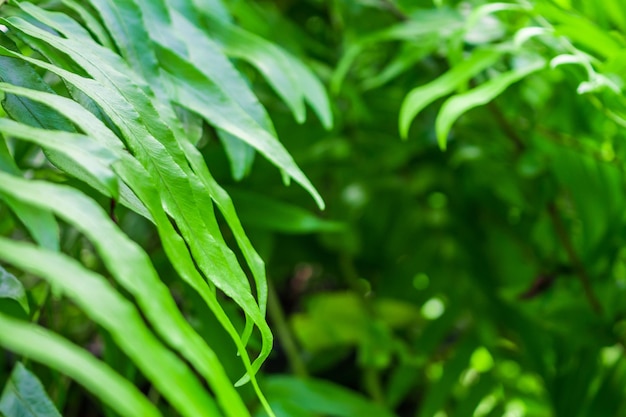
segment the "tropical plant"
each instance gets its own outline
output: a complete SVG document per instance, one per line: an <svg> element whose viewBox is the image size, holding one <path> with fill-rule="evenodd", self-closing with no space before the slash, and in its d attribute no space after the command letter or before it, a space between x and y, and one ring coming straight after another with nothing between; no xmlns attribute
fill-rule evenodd
<svg viewBox="0 0 626 417"><path fill-rule="evenodd" d="M626 259L624 179L626 7L619 0L419 1L357 0L333 1L105 0L10 3L1 5L0 88L4 95L0 133L0 345L14 353L0 356L0 382L7 381L0 399L0 415L63 415L306 416L617 416L626 413L624 342ZM306 117L306 103L318 117ZM284 187L292 180L302 187Z"/></svg>
<svg viewBox="0 0 626 417"><path fill-rule="evenodd" d="M218 136L232 161L233 176L240 179L249 171L256 152L268 158L284 175L305 187L322 208L322 199L278 140L268 114L253 93L245 77L227 58L228 53L259 69L301 122L305 117L305 102L310 103L328 127L332 122L326 93L313 74L296 58L272 44L234 25L227 10L184 2L102 1L84 5L71 1L61 2L59 11L23 1L4 5L0 74L6 116L0 119L2 167L0 178L5 233L17 238L0 238L0 258L17 269L2 269L2 284L10 289L4 296L18 302L23 314L34 321L53 320L45 311L51 298L63 317L67 312L59 297L74 304L98 327L97 332L106 340L104 356L124 355L164 399L181 415L250 415L211 345L185 318L163 280L165 273L176 276L171 285L184 285L199 296L194 308L209 310L230 338L246 370L239 383L250 381L267 412L271 414L254 376L272 348L272 335L264 316L267 294L264 264L248 240L228 194L213 178L196 144ZM113 410L122 415L159 415L160 411L112 366L128 367L128 360L106 365L58 334L3 313L0 320L0 343L10 350L63 372L87 388ZM170 266L158 274L141 243L150 246L157 239ZM224 219L242 257L241 263L222 235L214 205ZM26 297L15 271L44 279ZM238 312L223 309L219 293L231 297L245 317L245 325L236 320ZM257 357L253 361L246 347L255 328L261 340ZM134 242L123 230L151 229L142 242ZM244 270L248 269L254 280L254 292ZM10 416L17 410L8 406L1 411ZM255 53L245 53L253 43Z"/></svg>

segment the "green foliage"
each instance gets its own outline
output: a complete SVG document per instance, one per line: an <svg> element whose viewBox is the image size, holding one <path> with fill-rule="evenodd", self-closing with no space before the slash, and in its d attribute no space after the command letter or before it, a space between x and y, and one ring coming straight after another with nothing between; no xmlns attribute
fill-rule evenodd
<svg viewBox="0 0 626 417"><path fill-rule="evenodd" d="M0 383L6 382L0 405L1 415L210 416L543 416L618 416L626 411L624 350L626 262L624 169L626 113L626 7L618 0L415 1L363 0L336 1L64 0L53 2L0 1L0 90L3 96L0 123L0 341Z"/></svg>

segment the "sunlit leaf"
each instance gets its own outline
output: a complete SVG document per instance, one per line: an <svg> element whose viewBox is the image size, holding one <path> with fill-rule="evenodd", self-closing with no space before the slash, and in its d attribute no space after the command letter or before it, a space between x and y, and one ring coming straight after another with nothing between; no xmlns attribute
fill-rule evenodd
<svg viewBox="0 0 626 417"><path fill-rule="evenodd" d="M161 416L157 408L144 397L134 385L114 372L111 368L94 358L92 354L79 348L57 334L38 326L13 319L0 314L0 345L31 358L55 369L61 370L98 396L107 404L121 415L127 417L136 416L157 417ZM44 401L41 396L43 390L32 379L32 375L18 364L14 373L17 380L15 385L21 401L27 400L27 404L21 403L31 411L34 404L40 404L47 412L51 407L48 401ZM21 415L40 417L39 414L13 414L11 409L2 407L5 400L0 400L0 409L6 416ZM40 402L34 403L29 397L35 394ZM59 414L51 412L40 416L51 417Z"/></svg>
<svg viewBox="0 0 626 417"><path fill-rule="evenodd" d="M502 93L509 86L532 73L537 71L545 67L545 63L542 59L535 62L502 74L465 93L456 95L446 101L443 105L437 117L436 124L437 139L441 148L445 150L446 146L447 136L453 124L460 115L475 107L486 104Z"/></svg>
<svg viewBox="0 0 626 417"><path fill-rule="evenodd" d="M475 75L486 68L494 64L502 55L504 52L496 49L481 49L473 53L471 57L464 61L433 81L423 86L415 88L408 93L403 102L401 107L399 119L400 133L402 138L407 138L411 123L416 116L427 106L436 100L452 92L465 83Z"/></svg>

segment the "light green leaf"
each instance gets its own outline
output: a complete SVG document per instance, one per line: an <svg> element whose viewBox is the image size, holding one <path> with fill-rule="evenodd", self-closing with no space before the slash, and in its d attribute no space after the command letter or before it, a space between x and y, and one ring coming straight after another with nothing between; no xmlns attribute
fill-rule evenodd
<svg viewBox="0 0 626 417"><path fill-rule="evenodd" d="M99 43L109 49L113 49L114 47L109 35L102 25L91 13L86 7L73 0L61 0L63 4L78 14L91 33L95 36Z"/></svg>
<svg viewBox="0 0 626 417"><path fill-rule="evenodd" d="M23 309L28 314L31 312L25 290L21 282L13 275L0 266L0 298L15 300Z"/></svg>
<svg viewBox="0 0 626 417"><path fill-rule="evenodd" d="M48 396L41 383L36 376L25 368L19 361L15 366L6 384L0 400L0 412L7 416L34 417L62 417Z"/></svg>
<svg viewBox="0 0 626 417"><path fill-rule="evenodd" d="M505 11L529 11L530 9L528 6L520 4L510 3L488 3L475 8L470 14L467 18L465 24L465 30L467 31L475 27L484 17L498 12Z"/></svg>
<svg viewBox="0 0 626 417"><path fill-rule="evenodd" d="M166 349L145 325L137 309L127 300L117 293L103 277L85 269L76 261L64 255L40 249L31 245L0 238L0 258L23 270L41 277L45 279L58 288L96 322L109 331L119 345L170 403L184 416L191 417L220 415L212 399L185 363L172 352ZM122 257L116 261L120 264L132 269L137 267L131 258ZM168 320L168 314L161 312L161 320ZM46 196L51 198L60 197L57 192ZM89 212L82 212L82 217L89 219ZM75 208L80 212L85 206L79 206ZM46 349L46 345L39 345L39 349Z"/></svg>
<svg viewBox="0 0 626 417"><path fill-rule="evenodd" d="M503 55L504 51L492 48L487 48L475 51L472 56L433 81L423 86L418 87L410 91L405 98L401 107L399 119L399 125L401 137L405 139L408 137L409 129L412 121L424 108L436 100L446 95L451 93L465 83L475 75L492 65Z"/></svg>
<svg viewBox="0 0 626 417"><path fill-rule="evenodd" d="M114 167L120 178L128 184L150 211L148 215L156 224L165 250L180 276L193 288L200 293L220 322L227 330L237 345L244 362L249 360L245 348L242 344L235 329L217 301L215 295L197 271L186 245L174 229L169 219L163 210L158 193L149 175L138 162L126 152L121 152L122 162ZM100 120L76 103L66 98L0 84L0 89L4 89L18 95L22 95L51 105L74 122L84 131L108 146L115 147L117 138ZM215 357L201 357L198 367L213 384L220 403L229 405L225 408L231 410L233 416L245 416L245 407L237 397L232 398L234 392L228 380L224 375L220 365ZM218 199L226 205L227 218L235 217L231 202L229 207L225 200L229 197L214 182L208 185L214 194L222 193ZM264 281L263 263L255 252L251 253L245 252L252 262L251 269L257 273L262 270L261 275ZM239 234L244 234L239 224ZM188 349L193 345L188 344L184 347Z"/></svg>
<svg viewBox="0 0 626 417"><path fill-rule="evenodd" d="M2 105L9 116L18 121L34 127L40 127L58 130L73 131L73 126L56 112L47 107L37 103L32 102L27 99L18 97L9 94L4 97ZM15 85L52 93L52 89L45 83L41 77L32 66L17 57L5 56L0 56L0 81ZM14 43L7 38L5 34L0 34L0 45L12 51L17 49Z"/></svg>
<svg viewBox="0 0 626 417"><path fill-rule="evenodd" d="M113 132L100 120L93 114L76 102L68 98L44 92L14 86L4 83L0 83L0 90L13 95L26 98L32 101L51 107L73 122L86 133L92 139L108 149L123 161L124 165L131 165L136 170L143 170L139 163L125 151L121 142ZM123 182L120 186L120 203L128 207L149 220L153 221L150 214L143 204ZM135 173L144 182L149 181L148 174L143 175ZM115 164L112 169L119 175L120 164ZM16 215L21 216L22 211L16 209ZM55 233L56 238L58 242L58 229ZM0 158L2 153L0 143ZM127 181L126 176L121 179ZM30 210L35 210L31 206ZM34 232L29 228L32 234Z"/></svg>
<svg viewBox="0 0 626 417"><path fill-rule="evenodd" d="M273 44L258 36L231 24L227 24L219 20L207 16L206 29L222 43L227 54L234 57L248 62L257 68L292 111L297 121L301 123L306 119L304 101L308 102L313 108L326 128L332 127L332 115L328 98L322 85L312 73L301 62Z"/></svg>
<svg viewBox="0 0 626 417"><path fill-rule="evenodd" d="M323 200L308 179L296 165L292 158L279 141L262 128L247 114L234 105L220 92L216 86L187 61L170 50L159 48L159 60L170 74L168 78L171 96L178 104L191 110L205 117L218 127L231 134L240 138L252 146L278 167L286 172L312 195L320 208L324 207ZM173 74L185 74L184 78Z"/></svg>
<svg viewBox="0 0 626 417"><path fill-rule="evenodd" d="M97 360L91 353L79 348L60 336L42 327L16 320L0 314L0 345L19 354L26 356L64 373L82 385L97 396L106 404L122 416L127 417L143 416L148 417L161 417L160 413L152 403L145 398L133 384L116 373L107 365ZM15 384L22 399L27 388L29 394L36 394L42 390L31 382L28 386L24 387L24 382L29 382L27 377L20 373L19 385ZM0 409L6 416L15 415L9 413L5 408ZM52 415L46 413L41 417Z"/></svg>
<svg viewBox="0 0 626 417"><path fill-rule="evenodd" d="M199 153L188 141L178 136L172 139L172 133L164 120L171 121L174 116L173 110L160 105L163 115L159 114L148 97L129 79L117 69L126 67L124 63L108 51L95 44L90 49L76 42L51 35L19 19L12 18L7 24L46 40L78 60L93 76L115 89L105 88L99 83L38 60L4 50L4 54L15 55L33 64L57 74L80 89L94 99L119 127L133 152L157 181L166 207L170 210L191 249L197 263L205 275L229 296L236 301L260 329L263 340L263 347L249 374L258 369L271 350L272 336L264 317L264 312L256 303L250 291L250 285L235 255L224 243L212 210L211 198L206 193L207 188L214 190L205 165ZM276 140L272 138L285 157L289 159L300 178L309 184L309 189L315 191L288 154ZM201 185L197 180L179 146L183 146L195 170L203 173ZM257 285L260 305L264 305L262 294L266 294L263 285ZM248 355L236 339L244 364ZM222 108L218 109L229 124L234 123ZM236 234L238 243L245 246L248 239ZM249 263L253 251L246 249L244 253ZM236 221L225 215L231 227L236 226ZM227 207L227 201L221 197L220 207ZM260 283L260 275L256 272L255 279ZM319 203L322 204L321 197L315 192ZM146 125L140 124L139 120L145 121Z"/></svg>
<svg viewBox="0 0 626 417"><path fill-rule="evenodd" d="M530 39L552 33L553 31L550 29L542 27L526 27L521 29L515 33L513 42L516 48L520 48Z"/></svg>
<svg viewBox="0 0 626 417"><path fill-rule="evenodd" d="M133 69L143 75L148 82L158 82L158 64L146 29L141 11L136 3L131 0L90 0L90 2L100 15L102 19L106 23L108 31L118 47L122 55Z"/></svg>
<svg viewBox="0 0 626 417"><path fill-rule="evenodd" d="M19 187L19 192L14 192L15 197L34 205L53 210L56 214L75 226L89 237L113 276L131 293L136 297L144 313L164 340L176 348L208 378L225 408L240 411L246 409L238 398L214 353L191 327L179 311L167 288L158 278L145 253L116 227L104 211L93 202L72 189L42 182L26 181L0 174L0 193L7 193L10 187ZM203 297L228 331L235 332L224 313L217 303L208 286L201 284L201 279L193 265L193 261L186 253L185 244L174 232L170 223L164 244L166 250L171 256L180 272ZM254 370L250 365L245 348L235 339L250 373L255 373L260 364L255 364ZM156 210L152 213L160 226L169 220ZM138 188L143 201L152 198L149 190ZM148 208L154 208L154 203L147 203ZM173 255L181 256L178 260Z"/></svg>
<svg viewBox="0 0 626 417"><path fill-rule="evenodd" d="M502 74L467 92L453 96L444 103L438 115L436 122L436 131L439 145L442 149L446 149L446 139L452 125L460 115L475 107L488 103L501 93L512 84L527 76L532 73L544 68L546 63L543 59L527 64L527 65Z"/></svg>
<svg viewBox="0 0 626 417"><path fill-rule="evenodd" d="M107 148L101 146L90 138L86 136L68 132L50 130L31 127L5 118L0 118L0 132L6 135L34 143L44 148L53 150L66 157L76 166L80 167L108 190L113 197L117 198L119 191L117 179L110 166L117 160L116 155Z"/></svg>
<svg viewBox="0 0 626 417"><path fill-rule="evenodd" d="M216 20L207 22L208 29L223 45L228 55L246 61L255 66L267 81L293 112L295 119L302 124L306 118L306 111L304 103L304 94L294 75L289 62L284 53L276 46L255 35L233 25L226 25Z"/></svg>
<svg viewBox="0 0 626 417"><path fill-rule="evenodd" d="M276 132L269 116L248 85L247 81L241 76L216 43L201 30L175 10L172 10L172 25L171 30L173 34L179 34L184 41L188 52L185 56L213 82L219 87L221 91L246 112L264 129L272 135L276 137ZM235 136L218 128L218 134L230 160L233 177L237 180L242 179L250 172L254 158L255 152L253 147ZM213 120L206 120L208 124L213 124ZM170 44L161 44L170 47Z"/></svg>
<svg viewBox="0 0 626 417"><path fill-rule="evenodd" d="M95 101L119 128L132 151L155 179L167 210L171 212L191 249L197 263L205 274L239 304L260 328L264 343L262 351L252 367L246 365L251 375L258 368L271 349L271 333L262 313L251 294L249 284L234 255L225 245L214 217L209 196L206 192L207 177L203 175L204 186L198 182L179 146L189 146L184 150L189 156L195 170L206 170L204 162L198 163L201 156L189 141L177 135L174 139L168 125L176 120L173 110L162 103L152 101L134 82L139 82L146 92L148 87L129 70L122 74L119 70L127 67L117 56L95 44L88 48L71 40L53 36L19 19L11 19L7 24L45 40L74 58L98 80L107 86L38 60L20 55L20 58L55 73L81 90ZM210 300L211 290L204 284L202 295L232 335L237 336L218 305ZM248 363L245 348L235 339L244 363ZM184 265L188 273L193 265L192 261ZM189 273L184 276L194 278L198 276L194 269L195 275ZM245 240L238 235L239 244ZM182 132L182 126L175 126ZM181 251L184 246L177 245ZM134 77L129 79L127 74Z"/></svg>

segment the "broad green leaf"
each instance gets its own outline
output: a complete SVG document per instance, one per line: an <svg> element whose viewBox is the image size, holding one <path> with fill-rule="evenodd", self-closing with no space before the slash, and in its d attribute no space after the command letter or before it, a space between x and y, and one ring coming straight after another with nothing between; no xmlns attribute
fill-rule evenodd
<svg viewBox="0 0 626 417"><path fill-rule="evenodd" d="M233 25L225 25L216 20L207 22L207 26L212 33L223 45L228 54L233 57L244 60L255 66L289 107L298 122L303 123L306 118L306 112L303 93L284 53L276 46L255 35Z"/></svg>
<svg viewBox="0 0 626 417"><path fill-rule="evenodd" d="M300 410L305 416L312 412L316 415L330 415L338 417L370 416L385 417L394 417L393 413L357 393L340 386L322 380L308 379L304 380L288 376L275 376L265 380L264 389L272 403L276 403L279 407L283 405L289 405L292 410ZM295 417L295 414L287 414L291 417Z"/></svg>
<svg viewBox="0 0 626 417"><path fill-rule="evenodd" d="M90 238L113 276L130 292L136 297L144 312L161 336L194 364L212 384L222 405L227 409L235 410L241 414L245 408L238 398L214 353L191 327L179 311L167 288L159 279L145 254L138 247L116 228L105 212L93 202L71 189L41 182L29 182L15 178L1 176L0 193L5 193L11 185L20 187L20 193L15 197L31 204L53 210L56 214L75 226ZM207 286L200 283L201 279L193 265L193 260L187 255L183 241L174 232L170 224L164 242L165 249L170 254L181 274L193 287L197 289L223 324L233 332L232 326ZM241 342L235 339L250 373L254 374L260 365L251 366ZM169 221L163 213L156 210L152 213L160 226ZM152 197L149 190L140 187L138 192L144 201ZM152 209L155 205L150 201L147 206Z"/></svg>
<svg viewBox="0 0 626 417"><path fill-rule="evenodd" d="M121 152L122 162L114 167L120 178L128 184L151 212L147 214L156 224L166 252L180 276L193 288L199 292L238 346L244 361L249 360L245 348L241 343L237 332L218 303L215 295L198 272L184 242L176 232L162 207L158 193L148 174L137 161L125 152ZM23 95L35 100L49 104L76 123L78 127L107 146L115 147L117 139L114 135L100 120L76 103L66 98L0 84L0 89L4 89L18 95ZM233 410L232 416L245 416L245 406L233 394L234 392L228 380L224 375L215 357L204 358L198 366L207 378L213 381L218 400L228 409ZM251 258L255 270L263 270L263 263L258 256L247 253ZM234 209L225 202L226 206L225 211L232 218ZM220 192L225 193L214 183L209 185L216 194ZM229 196L222 195L218 200L223 201Z"/></svg>
<svg viewBox="0 0 626 417"><path fill-rule="evenodd" d="M137 309L127 300L117 293L103 277L85 269L76 261L64 255L40 249L29 244L15 242L0 237L0 258L28 272L44 278L57 287L95 321L109 331L119 345L170 403L184 416L219 416L220 414L211 398L185 363L172 352L166 349L145 325ZM136 267L132 258L122 257L116 261L132 269ZM169 315L161 311L160 320L167 320ZM89 215L83 211L82 217L89 219ZM39 349L47 349L46 345L39 345ZM54 194L46 196L54 198ZM35 258L39 262L31 262Z"/></svg>
<svg viewBox="0 0 626 417"><path fill-rule="evenodd" d="M416 88L410 91L405 98L401 107L399 119L399 125L401 137L405 139L408 137L409 129L412 121L424 108L436 100L446 95L451 93L481 71L492 65L503 55L504 51L492 48L476 50L471 57L451 69L447 72L428 84Z"/></svg>
<svg viewBox="0 0 626 417"><path fill-rule="evenodd" d="M229 192L238 210L239 215L243 223L250 226L273 231L285 233L306 233L339 231L343 229L342 223L324 220L301 208L275 200L263 195L249 192L230 189Z"/></svg>
<svg viewBox="0 0 626 417"><path fill-rule="evenodd" d="M202 179L204 186L196 181L179 146L183 146L195 169L208 173L204 164L199 162L200 155L188 141L178 137L172 139L172 133L147 96L128 78L117 70L125 65L107 50L98 50L98 44L86 49L83 45L51 35L19 19L12 18L7 24L41 38L61 49L76 59L96 77L114 89L108 89L98 83L44 62L23 56L21 58L40 67L50 70L81 89L85 93L91 96L119 127L133 152L139 154L138 158L154 178L163 183L160 187L167 209L173 211L174 218L190 246L200 268L216 285L237 302L260 329L263 339L263 348L253 367L257 369L270 352L272 336L263 314L250 292L249 283L234 254L224 243L212 210L210 198L206 193L206 186L210 181L205 174ZM292 170L315 191L306 178L294 164ZM160 106L166 120L170 120L171 108ZM281 147L281 153L293 163L288 153ZM238 235L238 244L242 244L246 239ZM147 122L146 126L138 123L139 117ZM232 227L235 221L231 219L228 224ZM322 198L315 192L320 204ZM203 231L203 224L207 227L208 231ZM4 53L13 54L5 48ZM117 94L124 93L124 99ZM126 98L133 104L131 108ZM245 360L245 352L240 352ZM118 65L110 66L111 61ZM102 65L93 65L98 61ZM271 139L280 146L276 139ZM220 203L220 208L227 205ZM184 197L178 198L177 193ZM244 254L252 251L245 250Z"/></svg>
<svg viewBox="0 0 626 417"><path fill-rule="evenodd" d="M24 367L20 361L15 366L5 386L0 399L0 412L7 416L42 417L62 417L48 396L44 388L38 378ZM2 319L0 315L0 324Z"/></svg>
<svg viewBox="0 0 626 417"><path fill-rule="evenodd" d="M227 264L233 272L229 280L224 279L224 269L217 268L225 262L208 260L222 255L217 252L203 254L216 245L205 241L210 237L197 226L204 222L214 236L223 242L212 212L204 213L198 219L189 196L194 195L201 200L197 207L204 211L211 210L210 201L206 201L205 188L212 190L211 194L222 211L226 210L225 217L233 231L254 274L259 294L259 304L264 308L266 295L264 277L258 256L251 247L240 226L226 195L216 187L199 153L187 140L176 135L177 144L172 143L172 134L162 120L167 120L169 125L176 129L177 125L173 111L166 106L159 106L163 117L158 114L146 96L126 76L116 71L126 65L116 56L94 44L91 49L56 37L18 20L8 23L20 25L34 35L40 36L73 56L96 77L125 95L132 103L154 135L166 146L170 154L165 154L154 142L154 137L147 134L143 125L139 126L134 122L138 117L123 98L96 83L45 63L22 56L25 60L56 73L90 94L119 126L135 152L139 152L139 158L153 176L167 182L176 181L170 186L164 187L166 207L172 211L185 202L188 207L173 214L193 251L202 253L198 258L201 269L222 289L240 304L261 330L264 342L263 349L258 359L258 365L268 355L271 347L271 334L263 317L263 311L259 314L254 302L249 296L249 290L237 291L232 288L234 284L249 286L234 255L222 244L220 249L226 257ZM178 146L182 146L195 171L200 173L204 188L195 182L182 153ZM183 187L188 180L196 191L180 190L185 199L176 198L171 193ZM165 163L173 157L180 168ZM146 155L146 144L152 142L152 152ZM158 157L153 153L156 145L160 153ZM164 164L175 171L162 169ZM185 170L187 175L179 173L179 169ZM102 65L94 66L94 61L98 61ZM137 142L138 133L143 139ZM108 72L102 72L102 68L108 68ZM188 217L197 217L192 222ZM243 358L246 352L240 352ZM105 58L106 63L99 61ZM183 131L181 126L178 131Z"/></svg>
<svg viewBox="0 0 626 417"><path fill-rule="evenodd" d="M276 138L270 135L262 128L248 115L239 108L235 106L220 92L216 86L201 73L190 63L170 50L159 48L159 59L165 69L170 72L168 79L171 90L171 96L175 102L201 115L223 130L243 140L252 146L278 167L286 172L312 195L321 209L325 206L321 197L307 178L296 165L292 158ZM184 78L173 74L186 74Z"/></svg>
<svg viewBox="0 0 626 417"><path fill-rule="evenodd" d="M72 100L58 95L14 86L4 83L0 83L0 90L16 96L28 98L30 101L39 103L50 107L66 117L73 122L94 140L115 154L126 165L131 164L133 168L143 170L139 163L125 151L121 142L112 131L105 126L103 122L79 104ZM120 203L127 206L137 213L152 221L151 215L126 184L122 183L120 187ZM15 209L16 215L20 216L28 209ZM47 228L29 228L30 231L43 232ZM51 229L58 242L58 227ZM113 164L113 171L118 171L119 164ZM142 181L148 181L147 173L142 177ZM0 143L0 157L2 152ZM36 209L30 207L31 211ZM15 174L15 171L9 172Z"/></svg>
<svg viewBox="0 0 626 417"><path fill-rule="evenodd" d="M262 38L233 25L206 16L208 20L205 25L207 30L223 44L227 54L246 61L257 68L290 108L298 122L303 123L306 117L304 105L304 101L308 102L317 114L326 129L330 129L332 125L332 115L329 102L323 86L311 72L299 61L281 49Z"/></svg>
<svg viewBox="0 0 626 417"><path fill-rule="evenodd" d="M93 34L100 44L110 49L114 48L109 35L102 25L91 13L86 7L73 0L61 0L63 4L78 14L88 29Z"/></svg>
<svg viewBox="0 0 626 417"><path fill-rule="evenodd" d="M32 63L56 73L92 96L123 132L129 146L153 177L163 184L161 188L167 208L175 213L175 219L192 248L202 269L213 281L250 314L258 325L263 326L264 320L250 294L249 284L234 255L223 245L219 245L215 238L222 240L219 230L212 211L200 217L198 210L211 210L211 204L197 204L195 199L188 197L204 198L206 191L195 179L177 143L173 143L172 133L159 117L149 100L130 80L110 67L106 74L102 72L106 64L96 66L84 57L84 48L67 40L61 40L21 21L12 19L11 24L15 24L41 36L58 46L70 51L84 65L89 66L95 75L104 77L103 81L111 82L112 76L115 84L134 104L134 108L114 90L108 89L91 80L76 75L49 64L31 58L21 57ZM134 110L141 109L143 120L151 121L145 126L137 122L140 116ZM231 279L224 279L224 272L230 270ZM203 233L203 223L212 231ZM178 193L186 198L177 198ZM157 136L161 142L155 141Z"/></svg>
<svg viewBox="0 0 626 417"><path fill-rule="evenodd" d="M440 148L445 149L446 145L447 137L452 125L460 115L475 107L488 103L501 93L512 84L534 72L538 71L544 68L546 64L544 60L538 60L500 75L467 92L456 95L449 99L443 104L436 121L436 132Z"/></svg>
<svg viewBox="0 0 626 417"><path fill-rule="evenodd" d="M148 82L158 82L158 64L145 27L141 11L136 3L131 0L114 1L110 0L90 0L90 2L106 23L108 31L120 50L125 59L133 69L143 75Z"/></svg>
<svg viewBox="0 0 626 417"><path fill-rule="evenodd" d="M44 148L51 149L68 158L68 160L88 173L98 182L109 191L115 199L119 192L117 179L110 166L117 160L117 156L108 149L101 146L86 136L68 132L36 128L4 118L0 118L0 132L6 135L34 143Z"/></svg>
<svg viewBox="0 0 626 417"><path fill-rule="evenodd" d="M143 416L148 417L161 417L160 413L152 403L146 399L133 384L116 373L107 365L97 359L90 353L78 347L56 334L42 327L16 320L0 314L0 345L8 349L42 363L67 375L82 385L122 416L127 417ZM20 373L21 378L16 385L21 398L24 398L24 388L28 389L29 394L36 394L40 389L31 384L23 388L25 382L29 379ZM8 416L14 415L1 408L2 413Z"/></svg>
<svg viewBox="0 0 626 417"><path fill-rule="evenodd" d="M11 299L16 301L28 315L31 312L25 290L21 282L13 275L0 266L0 299Z"/></svg>
<svg viewBox="0 0 626 417"><path fill-rule="evenodd" d="M59 130L74 131L73 126L65 118L61 117L58 113L43 105L29 101L28 99L17 97L9 94L4 97L2 105L6 112L14 119L20 122L36 127L42 127ZM0 56L0 81L14 85L26 87L51 93L53 92L49 85L47 85L36 71L34 67L20 59L15 57L5 56ZM5 34L0 34L0 45L15 52L17 49L14 43L7 38Z"/></svg>

